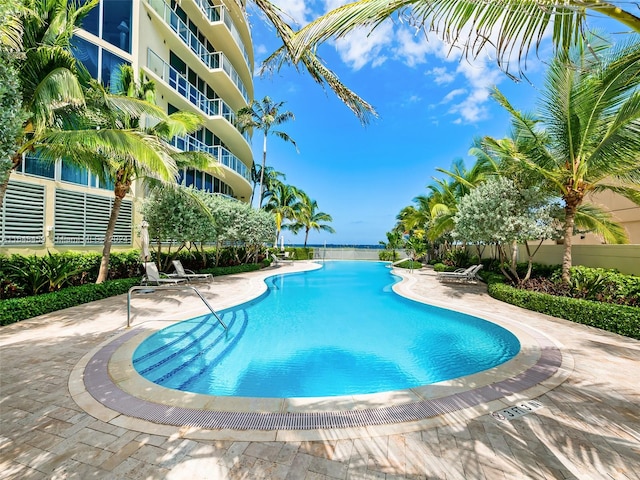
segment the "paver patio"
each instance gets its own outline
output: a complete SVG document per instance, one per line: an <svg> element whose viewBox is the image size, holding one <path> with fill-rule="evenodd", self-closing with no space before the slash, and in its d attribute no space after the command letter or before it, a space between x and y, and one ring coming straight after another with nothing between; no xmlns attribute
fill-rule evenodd
<svg viewBox="0 0 640 480"><path fill-rule="evenodd" d="M126 296L113 297L0 328L0 478L26 479L35 478L182 479L510 479L564 479L640 479L640 342L635 340L520 309L489 298L483 285L440 284L431 269L404 273L405 281L398 289L407 295L441 306L489 316L499 314L541 332L558 342L565 357L571 359L573 368L564 382L536 398L545 407L508 422L498 420L487 412L475 417L450 415L437 425L410 432L400 424L394 433L374 434L370 431L339 439L329 431L314 432L317 441L258 441L241 434L223 439L198 439L185 430L157 426L157 431L122 427L94 418L76 403L69 391L69 378L83 357L122 331L126 322ZM265 289L264 276L306 268L301 262L266 271L216 278L212 285L202 284L202 290L214 308L221 309L256 296ZM181 291L133 298L134 325L153 320L172 321L205 313L201 303Z"/></svg>

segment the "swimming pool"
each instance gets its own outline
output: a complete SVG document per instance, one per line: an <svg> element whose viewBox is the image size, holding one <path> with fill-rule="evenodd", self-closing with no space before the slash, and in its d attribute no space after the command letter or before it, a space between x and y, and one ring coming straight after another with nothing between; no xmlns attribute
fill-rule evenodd
<svg viewBox="0 0 640 480"><path fill-rule="evenodd" d="M141 375L154 382L169 388L214 395L260 397L309 397L347 395L404 389L469 375L501 364L517 354L520 346L516 337L505 329L485 320L409 300L394 293L390 288L398 280L382 262L327 262L321 270L270 277L266 294L255 300L221 312L222 319L230 327L226 333L211 316L203 316L173 325L150 336L134 352L134 366Z"/></svg>

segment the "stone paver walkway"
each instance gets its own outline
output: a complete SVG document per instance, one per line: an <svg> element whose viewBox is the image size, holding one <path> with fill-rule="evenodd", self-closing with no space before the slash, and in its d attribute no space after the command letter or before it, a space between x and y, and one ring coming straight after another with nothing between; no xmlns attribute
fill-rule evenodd
<svg viewBox="0 0 640 480"><path fill-rule="evenodd" d="M136 430L107 423L90 415L74 401L69 391L69 377L82 358L101 344L122 331L126 320L126 296L107 299L0 328L0 478L93 479L415 479L640 479L640 342L627 338L517 308L491 299L483 285L440 284L430 269L408 273L398 290L406 295L441 306L486 316L501 315L544 333L561 344L562 353L573 360L573 369L562 384L535 398L545 407L506 423L486 414L470 418L450 416L441 425L404 433L358 436L336 440L330 433L316 432L317 441L258 441L240 436L221 440L197 440L177 429L171 432L159 426L157 432ZM298 263L272 270L215 279L211 285L202 287L208 300L217 310L259 295L264 289L264 275L305 268ZM160 297L156 294L133 299L133 324L161 320L172 321L205 313L200 303L188 294L176 292Z"/></svg>

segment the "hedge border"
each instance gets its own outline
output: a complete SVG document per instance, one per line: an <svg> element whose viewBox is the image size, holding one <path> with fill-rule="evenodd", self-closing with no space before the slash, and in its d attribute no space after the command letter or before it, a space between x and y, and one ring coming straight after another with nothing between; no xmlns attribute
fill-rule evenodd
<svg viewBox="0 0 640 480"><path fill-rule="evenodd" d="M37 316L94 301L126 293L132 286L140 284L140 277L107 281L100 284L88 284L65 288L59 291L33 296L8 299L0 302L0 325L6 325Z"/></svg>
<svg viewBox="0 0 640 480"><path fill-rule="evenodd" d="M566 297L554 296L549 294L524 290L510 286L498 281L490 281L488 288L489 295L497 299L526 309L594 327L632 338L640 339L640 308Z"/></svg>

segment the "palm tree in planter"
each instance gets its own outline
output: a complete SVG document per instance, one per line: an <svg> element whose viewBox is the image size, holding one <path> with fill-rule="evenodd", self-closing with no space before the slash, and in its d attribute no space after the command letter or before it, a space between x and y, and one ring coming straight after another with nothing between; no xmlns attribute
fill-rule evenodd
<svg viewBox="0 0 640 480"><path fill-rule="evenodd" d="M295 118L293 113L289 111L281 112L284 102L273 102L270 97L266 96L260 101L252 100L249 106L241 108L237 113L237 122L241 131L247 131L251 134L255 128L263 132L263 151L262 162L260 172L260 188L258 209L262 207L263 197L265 188L264 181L267 153L267 137L271 134L296 146L295 141L285 132L272 129Z"/></svg>
<svg viewBox="0 0 640 480"><path fill-rule="evenodd" d="M536 115L526 115L516 110L498 90L493 96L512 116L513 136L522 140L524 152L515 159L525 168L552 187L556 196L564 201L564 251L562 263L562 280L568 282L570 277L572 237L577 216L587 194L609 191L619 194L640 205L640 43L635 39L631 42L608 48L593 41L589 51L577 49L557 55L550 65L541 101ZM617 235L605 239L617 243L625 240ZM591 219L597 218L591 205Z"/></svg>
<svg viewBox="0 0 640 480"><path fill-rule="evenodd" d="M295 234L304 229L305 233L304 248L306 248L309 234L311 230L335 233L335 229L326 223L332 221L332 216L326 213L318 211L318 205L316 200L312 200L305 192L299 190L299 198L298 211L295 213L293 222L287 228Z"/></svg>

